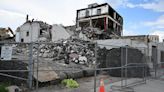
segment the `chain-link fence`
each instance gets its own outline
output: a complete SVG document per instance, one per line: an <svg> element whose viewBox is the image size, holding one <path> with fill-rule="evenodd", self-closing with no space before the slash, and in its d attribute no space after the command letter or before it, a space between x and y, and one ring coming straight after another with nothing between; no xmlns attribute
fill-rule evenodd
<svg viewBox="0 0 164 92"><path fill-rule="evenodd" d="M1 53L0 69L0 79L1 83L7 83L10 85L15 85L19 86L22 90L22 92L85 92L98 92L98 88L100 85L100 81L102 78L107 89L105 90L113 91L118 90L122 91L129 90L133 90L132 86L143 83L146 83L146 78L154 74L155 77L163 75L163 70L159 72L159 70L163 69L163 65L161 63L158 68L154 68L153 71L149 69L147 62L147 58L146 53L147 53L147 49L143 47L136 47L136 48L128 46L109 45L99 44L92 42L83 41L77 40L79 41L72 41L50 42L46 42L24 43L1 43L1 52L2 52L2 48L12 47L12 52L11 59L6 60L5 54L6 53Z"/></svg>
<svg viewBox="0 0 164 92"><path fill-rule="evenodd" d="M127 90L133 90L129 87L139 84L144 83L146 83L146 76L150 76L150 73L147 65L146 64L146 58L145 54L146 52L146 48L134 48L127 46L121 46L98 44L99 48L97 52L98 52L97 59L98 66L99 70L97 76L97 81L101 79L101 78L105 79L106 86L107 85L109 85L110 90L126 90L123 88L130 88ZM98 83L97 85L99 86ZM113 83L114 82L116 83Z"/></svg>
<svg viewBox="0 0 164 92"><path fill-rule="evenodd" d="M163 67L164 63L162 62L160 63L155 64L153 70L151 72L151 78L155 79L159 79L164 80L164 65Z"/></svg>
<svg viewBox="0 0 164 92"><path fill-rule="evenodd" d="M32 58L33 59L32 49L32 45L28 43L0 43L1 50L0 69L0 84L3 85L7 85L5 86L12 85L16 85L20 87L23 91L29 89L27 88L32 88L32 76L33 72L32 68L33 64Z"/></svg>

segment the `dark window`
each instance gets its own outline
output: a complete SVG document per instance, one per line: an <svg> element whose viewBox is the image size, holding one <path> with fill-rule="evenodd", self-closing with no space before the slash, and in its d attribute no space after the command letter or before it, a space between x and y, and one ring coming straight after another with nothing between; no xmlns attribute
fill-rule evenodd
<svg viewBox="0 0 164 92"><path fill-rule="evenodd" d="M40 35L43 35L43 30L40 30Z"/></svg>
<svg viewBox="0 0 164 92"><path fill-rule="evenodd" d="M97 15L100 15L101 13L101 9L97 9Z"/></svg>
<svg viewBox="0 0 164 92"><path fill-rule="evenodd" d="M29 36L29 32L26 32L26 36Z"/></svg>
<svg viewBox="0 0 164 92"><path fill-rule="evenodd" d="M24 42L24 39L22 37L21 42Z"/></svg>
<svg viewBox="0 0 164 92"><path fill-rule="evenodd" d="M86 17L90 16L89 15L89 10L86 10Z"/></svg>
<svg viewBox="0 0 164 92"><path fill-rule="evenodd" d="M110 6L108 12L111 17L113 18L114 16L113 17L114 13L113 15L114 11Z"/></svg>

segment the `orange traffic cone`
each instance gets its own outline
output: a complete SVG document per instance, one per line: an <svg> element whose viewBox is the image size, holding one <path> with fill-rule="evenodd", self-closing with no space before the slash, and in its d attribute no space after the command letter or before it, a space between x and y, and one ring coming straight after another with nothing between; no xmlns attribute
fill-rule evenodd
<svg viewBox="0 0 164 92"><path fill-rule="evenodd" d="M100 82L99 92L105 92L104 81L105 80L101 79Z"/></svg>

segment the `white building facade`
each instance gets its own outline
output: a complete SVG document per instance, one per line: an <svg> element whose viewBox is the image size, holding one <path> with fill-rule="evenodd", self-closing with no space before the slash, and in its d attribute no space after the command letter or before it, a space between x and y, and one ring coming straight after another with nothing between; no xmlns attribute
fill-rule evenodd
<svg viewBox="0 0 164 92"><path fill-rule="evenodd" d="M18 28L17 27L16 36L16 42L34 42L39 40L39 38L44 37L48 39L50 39L50 33L49 28L50 27L46 26L45 25L48 25L46 24L44 25L45 24L43 22L37 21L32 22L28 21L29 22L26 22ZM43 27L43 24L44 26L46 27Z"/></svg>

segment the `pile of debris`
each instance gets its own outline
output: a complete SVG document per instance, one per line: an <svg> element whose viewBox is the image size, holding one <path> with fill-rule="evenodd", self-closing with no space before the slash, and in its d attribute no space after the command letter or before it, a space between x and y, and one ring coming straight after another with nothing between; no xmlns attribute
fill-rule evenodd
<svg viewBox="0 0 164 92"><path fill-rule="evenodd" d="M103 30L101 30L98 28L87 27L87 28L80 30L79 34L81 34L81 33L85 35L88 39L101 39L101 35L103 34Z"/></svg>
<svg viewBox="0 0 164 92"><path fill-rule="evenodd" d="M81 29L83 30L79 29L78 31L79 37L80 38L84 40L88 39L86 40L90 39L88 40L94 40L92 39L96 40L107 39L111 39L115 37L119 37L119 36L115 34L112 30L108 29L108 31L101 30L100 28L87 27L85 28Z"/></svg>
<svg viewBox="0 0 164 92"><path fill-rule="evenodd" d="M33 54L34 66L34 70L38 69L36 68L38 67L40 71L41 70L51 70L49 71L41 71L37 72L39 73L38 79L41 84L44 83L51 81L56 81L68 78L79 78L87 76L91 76L94 75L94 71L92 70L94 66L95 59L94 44L90 42L77 39L69 39L65 40L61 40L56 43L52 42L46 43L40 43L40 45L37 44L39 43L33 43ZM13 48L13 54L18 57L24 56L28 58L25 59L28 59L30 50L29 49L29 44L23 45L18 45ZM34 72L34 78L37 79L36 74L38 73ZM29 61L22 61L25 62L27 65ZM37 65L37 60L39 60L38 66ZM50 77L51 76L48 77L49 74L53 75ZM37 55L38 57L40 59L37 59ZM25 66L23 67L27 67L29 66ZM90 70L85 70L88 69Z"/></svg>
<svg viewBox="0 0 164 92"><path fill-rule="evenodd" d="M44 44L44 43L39 46L37 45L39 44L34 44L33 47L33 56L36 57L39 49L39 57L46 58L53 58L54 62L56 60L60 60L64 59L65 60L69 60L64 62L67 64L69 64L69 62L72 62L84 64L88 66L93 63L94 55L94 48L88 46L94 45L91 43L90 45L88 42L76 39L70 39L68 40L63 40L57 43ZM15 48L18 48L14 50L18 50L14 53L16 54L20 54L28 56L29 54L29 50L28 46L24 47L26 48L20 47L19 46Z"/></svg>

